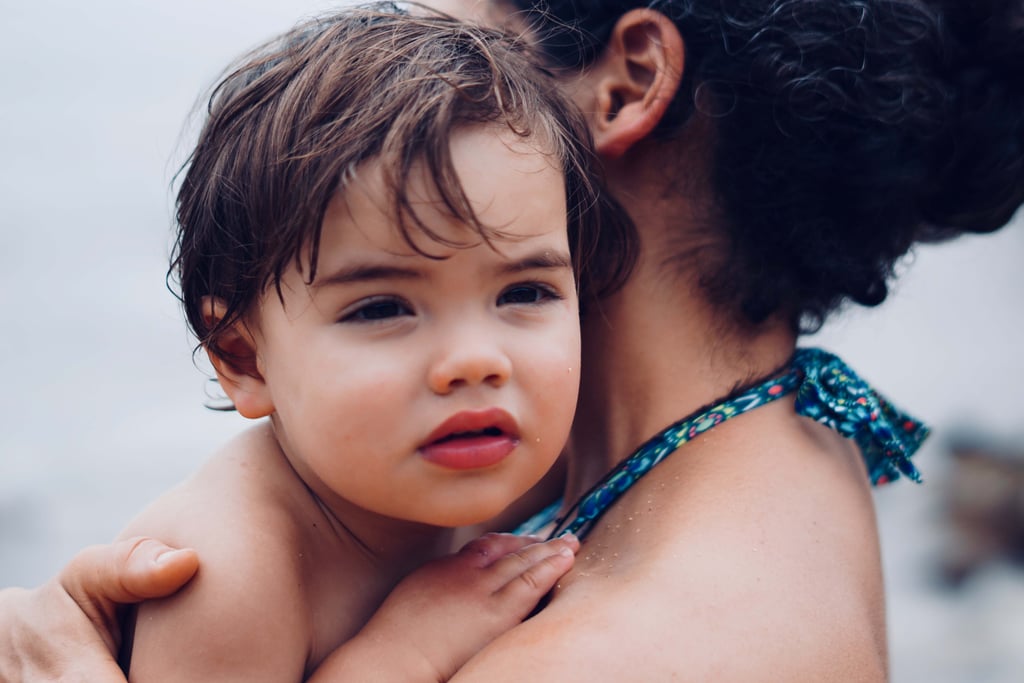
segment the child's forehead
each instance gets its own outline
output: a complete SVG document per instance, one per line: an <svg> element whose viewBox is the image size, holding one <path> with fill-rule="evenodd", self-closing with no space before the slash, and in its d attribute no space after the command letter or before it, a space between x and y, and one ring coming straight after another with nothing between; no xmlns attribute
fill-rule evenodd
<svg viewBox="0 0 1024 683"><path fill-rule="evenodd" d="M349 174L325 208L319 247L321 255L355 248L366 251L376 249L387 253L435 257L452 255L454 251L483 244L501 253L505 247L555 230L564 237L568 232L564 176L553 155L540 147L531 137L521 138L501 126L476 126L453 134L450 146L452 177L438 177L425 159L413 164L405 177L396 177L395 168L379 158L368 161Z"/></svg>
<svg viewBox="0 0 1024 683"><path fill-rule="evenodd" d="M552 141L553 136L540 125L525 126L520 130L500 121L462 125L453 129L432 145L424 145L413 160L406 159L406 150L400 148L397 153L382 152L363 161L348 170L338 186L343 195L353 183L361 184L364 190L377 186L428 200L437 198L439 188L445 186L449 171L456 173L458 184L470 190L479 189L480 182L501 174L506 167L516 173L532 173L550 170L562 175L561 160ZM437 158L446 152L447 164L443 159L439 168L432 166L429 157ZM397 184L404 170L409 170L402 184Z"/></svg>
<svg viewBox="0 0 1024 683"><path fill-rule="evenodd" d="M513 223L541 197L557 206L561 215L565 215L565 178L557 155L548 150L540 135L519 136L505 126L488 124L469 127L455 131L448 141L449 162L436 169L423 156L406 167L399 161L375 156L346 174L328 205L324 220L344 218L353 223L387 221L393 224L425 222L428 228L449 223L458 228L451 239L458 243L478 227L477 219L500 232L503 226ZM448 238L440 235L442 243Z"/></svg>

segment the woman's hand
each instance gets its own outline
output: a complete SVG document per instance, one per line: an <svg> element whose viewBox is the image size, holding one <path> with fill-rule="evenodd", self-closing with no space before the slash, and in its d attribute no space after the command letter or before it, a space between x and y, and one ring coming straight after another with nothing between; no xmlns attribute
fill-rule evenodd
<svg viewBox="0 0 1024 683"><path fill-rule="evenodd" d="M121 605L172 594L192 578L198 568L198 556L190 549L176 550L154 539L134 538L107 545L90 547L78 553L56 578L33 590L12 588L0 591L0 681L60 680L65 682L124 683L124 677L115 660L121 637L116 613Z"/></svg>

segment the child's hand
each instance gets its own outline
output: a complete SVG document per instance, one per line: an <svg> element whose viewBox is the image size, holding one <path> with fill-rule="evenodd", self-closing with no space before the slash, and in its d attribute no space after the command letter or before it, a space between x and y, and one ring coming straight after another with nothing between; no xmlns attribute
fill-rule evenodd
<svg viewBox="0 0 1024 683"><path fill-rule="evenodd" d="M475 654L494 639L523 621L573 564L580 543L573 535L540 543L536 538L502 534L488 534L470 542L457 553L428 563L407 577L396 587L360 633L335 654L353 647L360 651L339 669L330 659L316 672L327 680L357 680L351 676L336 678L328 672L352 674L373 669L373 675L361 680L446 681Z"/></svg>

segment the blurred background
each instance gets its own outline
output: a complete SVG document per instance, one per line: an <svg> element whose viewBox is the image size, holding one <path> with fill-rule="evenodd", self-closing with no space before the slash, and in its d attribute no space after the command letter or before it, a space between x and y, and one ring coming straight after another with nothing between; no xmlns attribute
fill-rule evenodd
<svg viewBox="0 0 1024 683"><path fill-rule="evenodd" d="M49 2L0 1L6 31L0 46L0 498L0 586L40 584L85 545L107 541L148 501L193 470L215 446L245 425L244 418L203 408L206 368L195 361L177 304L163 283L171 234L172 176L187 154L193 105L226 64L249 46L334 3L323 1L220 0ZM831 348L886 393L933 425L935 434L918 458L926 484L898 483L876 492L887 580L893 682L1007 682L1024 680L1024 573L1014 561L1024 547L1024 215L999 234L916 250L889 301L878 310L849 310L808 342Z"/></svg>

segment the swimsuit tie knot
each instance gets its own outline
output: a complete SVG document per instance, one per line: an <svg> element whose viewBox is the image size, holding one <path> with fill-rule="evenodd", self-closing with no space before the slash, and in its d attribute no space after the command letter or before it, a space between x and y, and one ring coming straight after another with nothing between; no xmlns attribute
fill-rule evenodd
<svg viewBox="0 0 1024 683"><path fill-rule="evenodd" d="M796 412L832 428L844 436L855 441L863 453L872 484L882 484L906 476L916 482L921 482L920 473L910 460L930 431L919 421L900 411L878 394L838 357L820 349L804 348L796 350L793 364L803 375L796 393Z"/></svg>

